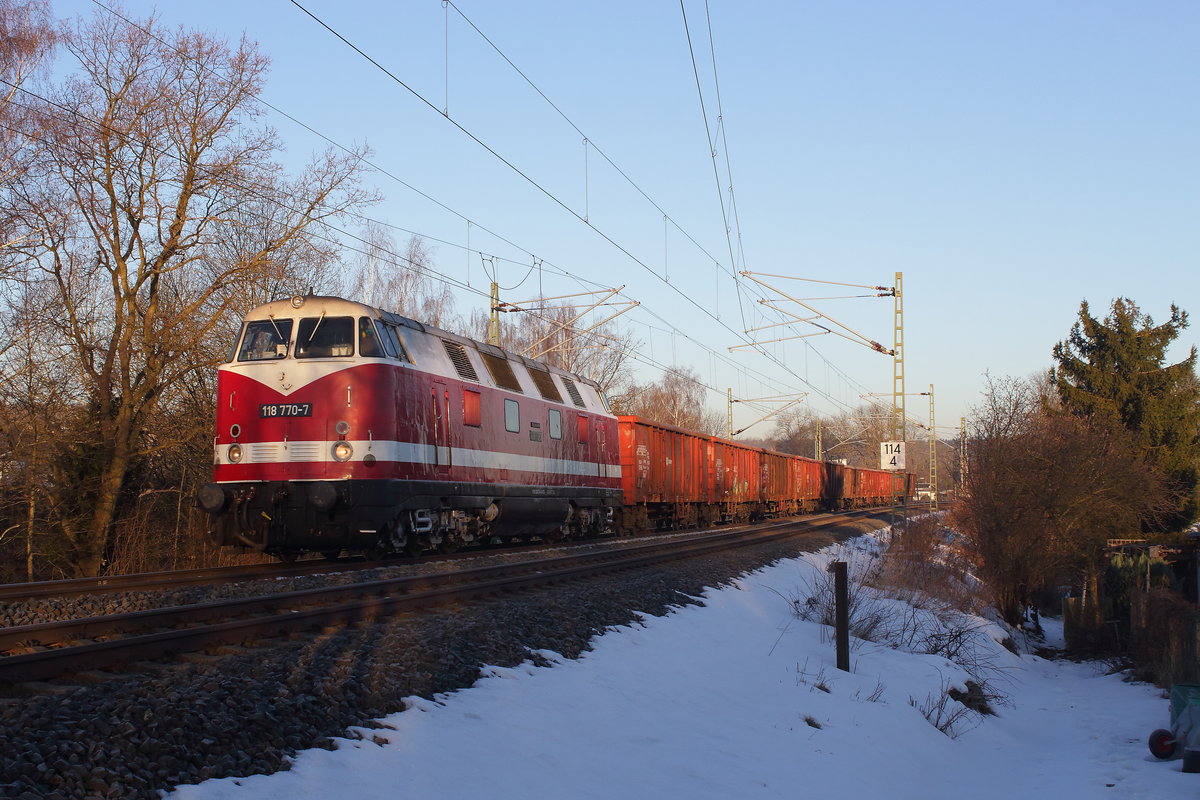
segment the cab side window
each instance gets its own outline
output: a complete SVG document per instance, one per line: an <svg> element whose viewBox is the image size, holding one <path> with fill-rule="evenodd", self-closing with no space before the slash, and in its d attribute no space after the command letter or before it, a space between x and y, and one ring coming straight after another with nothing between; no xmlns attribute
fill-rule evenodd
<svg viewBox="0 0 1200 800"><path fill-rule="evenodd" d="M388 333L386 323L379 320L375 320L375 324L379 341L386 355L391 358L398 358L398 354L396 349L397 345L396 341Z"/></svg>
<svg viewBox="0 0 1200 800"><path fill-rule="evenodd" d="M413 360L405 348L402 338L397 327L389 323L382 322L378 322L380 330L380 336L384 343L389 356L413 364Z"/></svg>
<svg viewBox="0 0 1200 800"><path fill-rule="evenodd" d="M359 318L358 347L359 355L365 357L384 357L384 350L378 339L371 319L365 316Z"/></svg>

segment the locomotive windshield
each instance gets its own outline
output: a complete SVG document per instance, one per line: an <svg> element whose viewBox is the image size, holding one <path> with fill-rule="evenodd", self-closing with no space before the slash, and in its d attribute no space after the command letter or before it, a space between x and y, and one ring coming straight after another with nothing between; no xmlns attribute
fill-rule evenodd
<svg viewBox="0 0 1200 800"><path fill-rule="evenodd" d="M352 356L354 352L355 322L354 317L332 317L321 316L300 319L296 344L296 358L319 358Z"/></svg>
<svg viewBox="0 0 1200 800"><path fill-rule="evenodd" d="M246 324L241 347L237 356L237 361L258 361L286 357L293 323L292 319L270 319L263 321L253 321Z"/></svg>

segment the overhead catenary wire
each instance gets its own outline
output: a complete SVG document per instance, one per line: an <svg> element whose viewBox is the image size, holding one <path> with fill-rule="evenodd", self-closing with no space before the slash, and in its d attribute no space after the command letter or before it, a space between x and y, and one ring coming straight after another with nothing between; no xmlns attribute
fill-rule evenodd
<svg viewBox="0 0 1200 800"><path fill-rule="evenodd" d="M583 139L589 149L597 154L658 212L716 266L725 270L727 274L736 279L736 271L732 268L725 268L717 258L711 254L686 230L644 189L562 110L518 65L459 8L450 0L444 0L529 86Z"/></svg>
<svg viewBox="0 0 1200 800"><path fill-rule="evenodd" d="M488 145L477 136L451 117L442 115L452 125L565 211L595 232L634 263L655 278L665 283L677 294L710 318L736 338L745 340L743 334L731 328L692 297L661 277L643 261L599 228L586 220L566 203ZM293 5L400 86L433 111L440 112L430 101L296 0L289 0ZM831 395L811 384L786 364L764 349L758 348L758 352L790 375L832 402L837 402Z"/></svg>
<svg viewBox="0 0 1200 800"><path fill-rule="evenodd" d="M382 259L398 266L401 262L434 278L454 285L481 298L486 298L487 294L481 290L466 284L427 266L411 261L403 255L362 238L356 234L325 220L314 220L320 227L335 233L337 237L314 234L314 238L339 246L352 252L367 255L370 251L366 247L372 247L376 254L389 256L392 260L386 258ZM633 360L665 373L669 372L675 367L631 350L627 355ZM720 396L721 391L715 387L699 382L702 387ZM77 112L66 109L44 98L40 98L49 103L78 116L82 116ZM250 210L249 214L267 220L266 216ZM273 198L262 196L259 198L270 202L279 202ZM651 312L654 316L665 324L670 325L658 314ZM552 319L533 314L549 323ZM750 373L755 371L741 367L742 372ZM769 378L759 373L758 377L761 381ZM347 241L357 242L364 247L357 247ZM705 346L682 334L696 345ZM670 328L671 333L682 333L674 328ZM591 333L596 337L604 334ZM736 368L740 365L730 364Z"/></svg>
<svg viewBox="0 0 1200 800"><path fill-rule="evenodd" d="M588 147L595 151L658 211L716 265L721 268L720 262L712 256L655 201L580 128L524 73L467 15L450 0L445 0L446 5L453 8L468 25L536 92L582 137ZM653 276L671 285L641 261L589 222L585 216L581 216L547 190L489 147L465 128L444 114L448 120L486 150L565 209L594 230ZM334 35L431 108L435 108L431 103L352 43L305 8L296 0L290 0L294 5L327 30ZM729 272L739 293L739 307L745 325L744 308L740 298L743 287L734 271L736 264L732 244L729 240L729 225L722 194L722 214L725 221L727 244L729 248L732 265ZM812 385L766 351L759 349L760 353L786 370L796 378L812 388L827 399L841 406L832 396ZM693 298L683 293L673 285L671 289L702 310L737 337L737 333L721 322L719 318L695 302ZM706 14L708 18L710 43L712 50L714 70L714 79L716 79L715 49L712 45L711 18L708 12L706 3ZM723 125L721 131L725 146L727 169L732 184L731 169L728 164L728 146ZM693 54L693 67L699 91L698 69ZM720 180L714 157L714 170L720 195ZM735 223L738 228L740 249L740 222L736 217L736 206L734 206ZM723 117L718 84L718 112ZM828 363L828 359L814 348L810 348L824 361ZM708 137L710 150L715 150L710 133ZM688 33L689 49L691 49L690 32ZM588 281L597 287L601 284ZM692 337L687 337L691 342L696 343ZM705 113L705 122L707 131L707 117ZM835 368L844 377L845 373ZM701 90L701 102L704 97Z"/></svg>
<svg viewBox="0 0 1200 800"><path fill-rule="evenodd" d="M741 297L743 286L736 273L737 260L733 256L733 248L729 240L729 223L722 203L722 213L725 220L726 238L733 266L726 268L673 219L646 191L578 126L488 35L451 0L444 0L447 6L452 7L495 53L502 59L583 139L585 146L596 152L653 207L661 214L665 225L669 223L678 230L719 269L725 271L733 280L739 296L739 310L745 327L744 308ZM732 187L732 170L729 160L729 151L716 62L715 45L713 41L711 19L706 1L706 15L717 97L718 113L722 123L720 130L726 162L726 171L729 176L731 199L731 208L738 235L738 253L744 262L740 224ZM699 78L689 33L689 51L693 53L693 70L703 107L703 93L699 86ZM816 349L806 344L806 348L817 354L822 360L828 362L827 358ZM714 154L714 172L715 168L715 146L709 133L709 148ZM662 276L654 275L669 284L669 271ZM664 231L664 265L666 262L666 235ZM719 174L717 178L718 192L721 195ZM835 399L822 392L818 392L831 400ZM719 314L710 316L719 321ZM714 355L720 355L714 350L709 350ZM588 218L585 212L584 221Z"/></svg>
<svg viewBox="0 0 1200 800"><path fill-rule="evenodd" d="M709 39L709 44L713 73L713 82L717 104L719 125L726 165L726 174L729 185L730 208L737 235L737 249L739 257L734 265L734 269L744 268L745 262L742 234L733 183L733 178L730 151L728 144L727 131L720 88L719 73L717 66L716 51L709 2L705 0L705 10Z"/></svg>
<svg viewBox="0 0 1200 800"><path fill-rule="evenodd" d="M325 220L313 220L316 224L338 236L323 236L314 232L315 238L362 255L373 254L377 256L387 256L381 259L396 266L404 265L437 280L453 285L465 291L486 299L487 294L479 289L421 263L412 261L405 256L379 244L370 242L356 234ZM65 107L21 87L14 87L26 94L56 108L93 124L99 124L98 120L88 118L79 112ZM634 360L666 373L673 367L630 350L629 356ZM280 204L278 198L258 194L257 198L270 203ZM247 208L248 215L259 217L265 221L269 217ZM704 388L718 394L720 390L704 384ZM654 313L655 318L670 326L660 315ZM17 130L0 123L0 127L16 132ZM0 84L14 85L0 78ZM360 248L349 242L356 242L364 246ZM245 190L252 191L251 187L241 186ZM759 379L767 379L766 375L759 375ZM752 372L742 366L741 371ZM705 346L687 337L697 345ZM32 140L37 141L39 137L31 136Z"/></svg>
<svg viewBox="0 0 1200 800"><path fill-rule="evenodd" d="M712 159L713 171L724 228L725 237L729 254L731 271L737 272L737 266L730 234L728 213L725 207L724 195L722 190L716 151L705 106L696 58L685 8L684 0L680 0L680 8L700 104L701 115L703 119L707 144ZM741 283L734 276L734 280L738 295L738 306L744 328L748 326L743 303Z"/></svg>
<svg viewBox="0 0 1200 800"><path fill-rule="evenodd" d="M368 159L363 158L363 163L383 175L405 187L441 208L456 216L466 222L469 231L471 227L476 227L503 242L518 249L527 252L535 259L538 258L526 249L512 242L507 238L469 218L407 182L397 176L386 169ZM655 314L655 317L682 335L691 343L710 353L715 359L718 358L729 366L744 374L758 374L758 380L777 381L779 376L767 376L746 366L744 363L731 361L722 357L722 355L711 348L679 330L676 326L668 322L660 315ZM312 127L290 115L260 98L255 97L256 101L261 103L275 112L288 119L332 145L346 152L351 152L349 149L321 133ZM413 267L423 270L426 274L435 279L443 281L483 297L483 293L471 286L469 280L464 284L460 281L430 268L426 265L418 265L412 264ZM835 404L842 407L847 407L831 395L826 392L816 388L805 379L801 377L785 365L778 361L778 359L766 352L760 350L764 356L778 364L803 383L815 389L821 396L825 397ZM837 374L849 384L862 386L845 374L843 370L814 348L808 347L806 351L810 350L825 362L827 367ZM632 184L646 199L657 207L657 205L636 183L629 179L627 174L622 170L599 148L592 143L592 147L598 153ZM552 264L546 264L551 268L563 276L581 283L586 283L593 286L599 286L600 284ZM703 247L685 230L672 218L664 213L664 217L698 248L702 253L704 251ZM657 277L657 275L638 259L630 254L623 248L598 229L598 233L631 258L643 268L650 272ZM122 19L128 24L140 27L135 23L129 20L113 9L98 0L92 0L95 4ZM346 236L358 239L352 234L350 234L335 226L331 226L327 221L321 221L323 225ZM434 237L426 237L434 241L456 247L463 247L459 244ZM464 133L473 139L479 141L480 145L492 152L489 148L470 133L463 128ZM411 92L411 88L385 71L383 71ZM724 269L716 259L705 253L719 269ZM528 177L514 166L510 164L508 165L528 180ZM364 215L352 214L351 216L366 220L371 220ZM722 323L722 326L739 338L738 334ZM381 222L381 224L400 230L404 229L385 223ZM314 16L297 3L293 3L311 16ZM393 253L393 257L405 260L403 256ZM425 235L415 231L409 231L410 233L421 236ZM504 261L510 261L514 264L522 263L509 259L505 258ZM741 286L740 282L735 279L735 283L740 291ZM708 316L713 317L711 313L701 307L701 308ZM471 249L469 246L463 249L468 250L468 256ZM366 58L370 59L355 48L353 48ZM461 12L456 6L455 11L461 14ZM413 92L418 98L424 101L420 96ZM565 205L559 202L563 207L570 211ZM454 124L459 127L455 121L449 120ZM674 287L672 287L676 292L680 291ZM425 101L429 105L432 109L432 105ZM551 194L550 196L558 202ZM595 230L595 226L590 226ZM694 301L692 305L697 305ZM715 318L719 323L719 318ZM530 180L536 186L537 184ZM500 160L505 161L502 157ZM482 251L478 251L483 255ZM493 153L498 158L499 156ZM498 259L501 257L494 257Z"/></svg>

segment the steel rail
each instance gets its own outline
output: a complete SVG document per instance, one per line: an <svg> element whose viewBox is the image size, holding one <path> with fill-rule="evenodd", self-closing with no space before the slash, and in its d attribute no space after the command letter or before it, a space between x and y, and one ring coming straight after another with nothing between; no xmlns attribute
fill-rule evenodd
<svg viewBox="0 0 1200 800"><path fill-rule="evenodd" d="M95 577L8 584L0 584L0 601L17 601L47 598L181 587L226 581L238 581L298 575L342 569L358 569L368 562L345 560L312 560L288 564L279 562Z"/></svg>
<svg viewBox="0 0 1200 800"><path fill-rule="evenodd" d="M371 560L354 555L335 559L309 559L291 562L272 562L178 570L7 584L0 584L0 602L16 602L54 597L66 597L93 594L107 594L129 591L157 590L217 583L304 576L332 572L360 571L391 566L439 562L499 551L471 547L454 553L430 553L414 558ZM556 546L612 541L612 539L590 539L560 543ZM505 546L507 550L546 544L539 541L532 543L520 542Z"/></svg>

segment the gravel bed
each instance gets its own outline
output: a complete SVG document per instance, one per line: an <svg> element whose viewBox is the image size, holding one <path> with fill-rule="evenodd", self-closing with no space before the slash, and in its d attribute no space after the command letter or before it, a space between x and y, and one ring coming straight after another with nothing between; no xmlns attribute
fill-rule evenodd
<svg viewBox="0 0 1200 800"><path fill-rule="evenodd" d="M383 622L249 650L230 648L229 652L50 693L0 699L0 796L7 798L158 798L163 790L209 778L268 773L288 768L290 756L300 749L333 746L332 737L345 736L349 726L378 727L373 721L403 709L405 696L427 697L473 684L483 665L513 666L534 658L530 651L550 650L572 658L586 650L597 632L636 622L638 613L660 615L745 572L875 527L878 523L846 523L832 532L664 565L652 571L639 571L432 611L401 615Z"/></svg>

